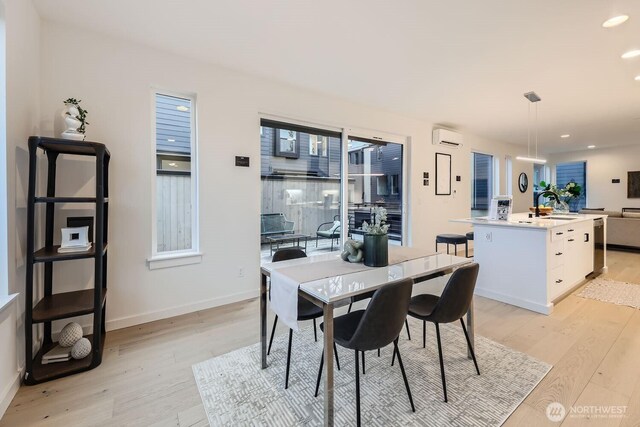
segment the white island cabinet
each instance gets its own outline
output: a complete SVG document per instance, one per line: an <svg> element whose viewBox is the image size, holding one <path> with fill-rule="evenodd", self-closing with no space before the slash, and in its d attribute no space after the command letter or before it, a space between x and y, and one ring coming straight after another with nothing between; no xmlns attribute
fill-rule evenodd
<svg viewBox="0 0 640 427"><path fill-rule="evenodd" d="M555 302L584 282L586 276L594 271L594 219L602 218L606 224L606 216L594 215L553 215L548 218L528 218L528 214L514 214L509 221L495 221L484 218L471 218L453 221L471 223L474 227L474 260L480 264L480 269L475 294L545 314L551 314ZM602 242L605 248L607 242Z"/></svg>

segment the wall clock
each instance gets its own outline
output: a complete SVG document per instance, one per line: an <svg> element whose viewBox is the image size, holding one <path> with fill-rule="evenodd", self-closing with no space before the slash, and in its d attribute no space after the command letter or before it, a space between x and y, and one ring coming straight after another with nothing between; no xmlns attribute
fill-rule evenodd
<svg viewBox="0 0 640 427"><path fill-rule="evenodd" d="M527 191L528 187L528 179L527 174L523 172L519 175L518 184L519 189L521 193L525 193Z"/></svg>

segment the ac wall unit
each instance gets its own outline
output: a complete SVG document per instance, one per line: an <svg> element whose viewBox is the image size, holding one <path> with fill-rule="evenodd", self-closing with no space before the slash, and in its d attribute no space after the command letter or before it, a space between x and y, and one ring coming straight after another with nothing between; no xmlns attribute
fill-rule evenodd
<svg viewBox="0 0 640 427"><path fill-rule="evenodd" d="M462 146L463 140L463 135L459 133L444 129L433 129L433 139L432 141L434 145L438 145L447 147L452 148L458 148Z"/></svg>

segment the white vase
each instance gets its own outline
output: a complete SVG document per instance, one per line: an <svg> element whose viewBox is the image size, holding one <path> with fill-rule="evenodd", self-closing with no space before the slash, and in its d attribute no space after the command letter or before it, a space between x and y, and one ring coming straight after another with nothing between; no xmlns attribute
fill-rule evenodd
<svg viewBox="0 0 640 427"><path fill-rule="evenodd" d="M82 141L86 136L82 133L78 132L77 130L83 123L76 117L80 114L77 108L73 106L68 106L63 110L64 124L66 128L61 134L61 137L65 139Z"/></svg>

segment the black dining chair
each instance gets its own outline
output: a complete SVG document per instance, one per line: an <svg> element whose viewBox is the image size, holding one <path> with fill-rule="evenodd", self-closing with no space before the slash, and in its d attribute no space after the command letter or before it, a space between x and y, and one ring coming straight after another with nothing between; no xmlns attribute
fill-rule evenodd
<svg viewBox="0 0 640 427"><path fill-rule="evenodd" d="M474 350L469 338L463 318L470 308L478 274L479 266L476 262L472 264L460 267L450 277L440 297L429 294L421 294L411 298L408 315L423 321L423 347L426 347L426 322L434 323L436 331L442 382L444 397L444 401L448 402L442 347L439 325L445 323L451 323L459 320L463 330L478 376L480 374Z"/></svg>
<svg viewBox="0 0 640 427"><path fill-rule="evenodd" d="M353 304L355 303L372 297L373 293L365 293L367 294L356 295L358 296L351 297L349 306L348 307L347 313L350 313L352 309ZM411 340L411 337L408 322L409 321L405 320L406 333L407 333L408 340ZM378 356L380 355L378 351Z"/></svg>
<svg viewBox="0 0 640 427"><path fill-rule="evenodd" d="M345 348L354 350L355 356L357 425L361 426L360 400L359 352L374 350L381 348L393 343L394 347L394 354L398 359L412 411L416 412L407 378L401 358L398 345L398 338L407 316L413 283L411 279L406 279L400 282L388 284L377 290L372 297L371 301L365 310L359 310L334 318L334 342ZM317 397L323 367L324 355L323 351L317 379L315 395ZM324 329L324 324L320 324L320 328Z"/></svg>
<svg viewBox="0 0 640 427"><path fill-rule="evenodd" d="M316 319L323 316L323 309L317 306L301 296L298 296L298 314L297 321L313 320L315 341L317 342L317 338ZM307 256L303 250L298 248L281 249L275 252L272 258L272 262L277 262L294 259L303 258ZM288 388L293 331L292 329L289 329L289 335L287 355L285 381L285 389ZM274 321L268 348L267 354L270 354L278 319L276 314ZM337 348L334 342L334 351L338 370L340 370L339 358L338 357Z"/></svg>

